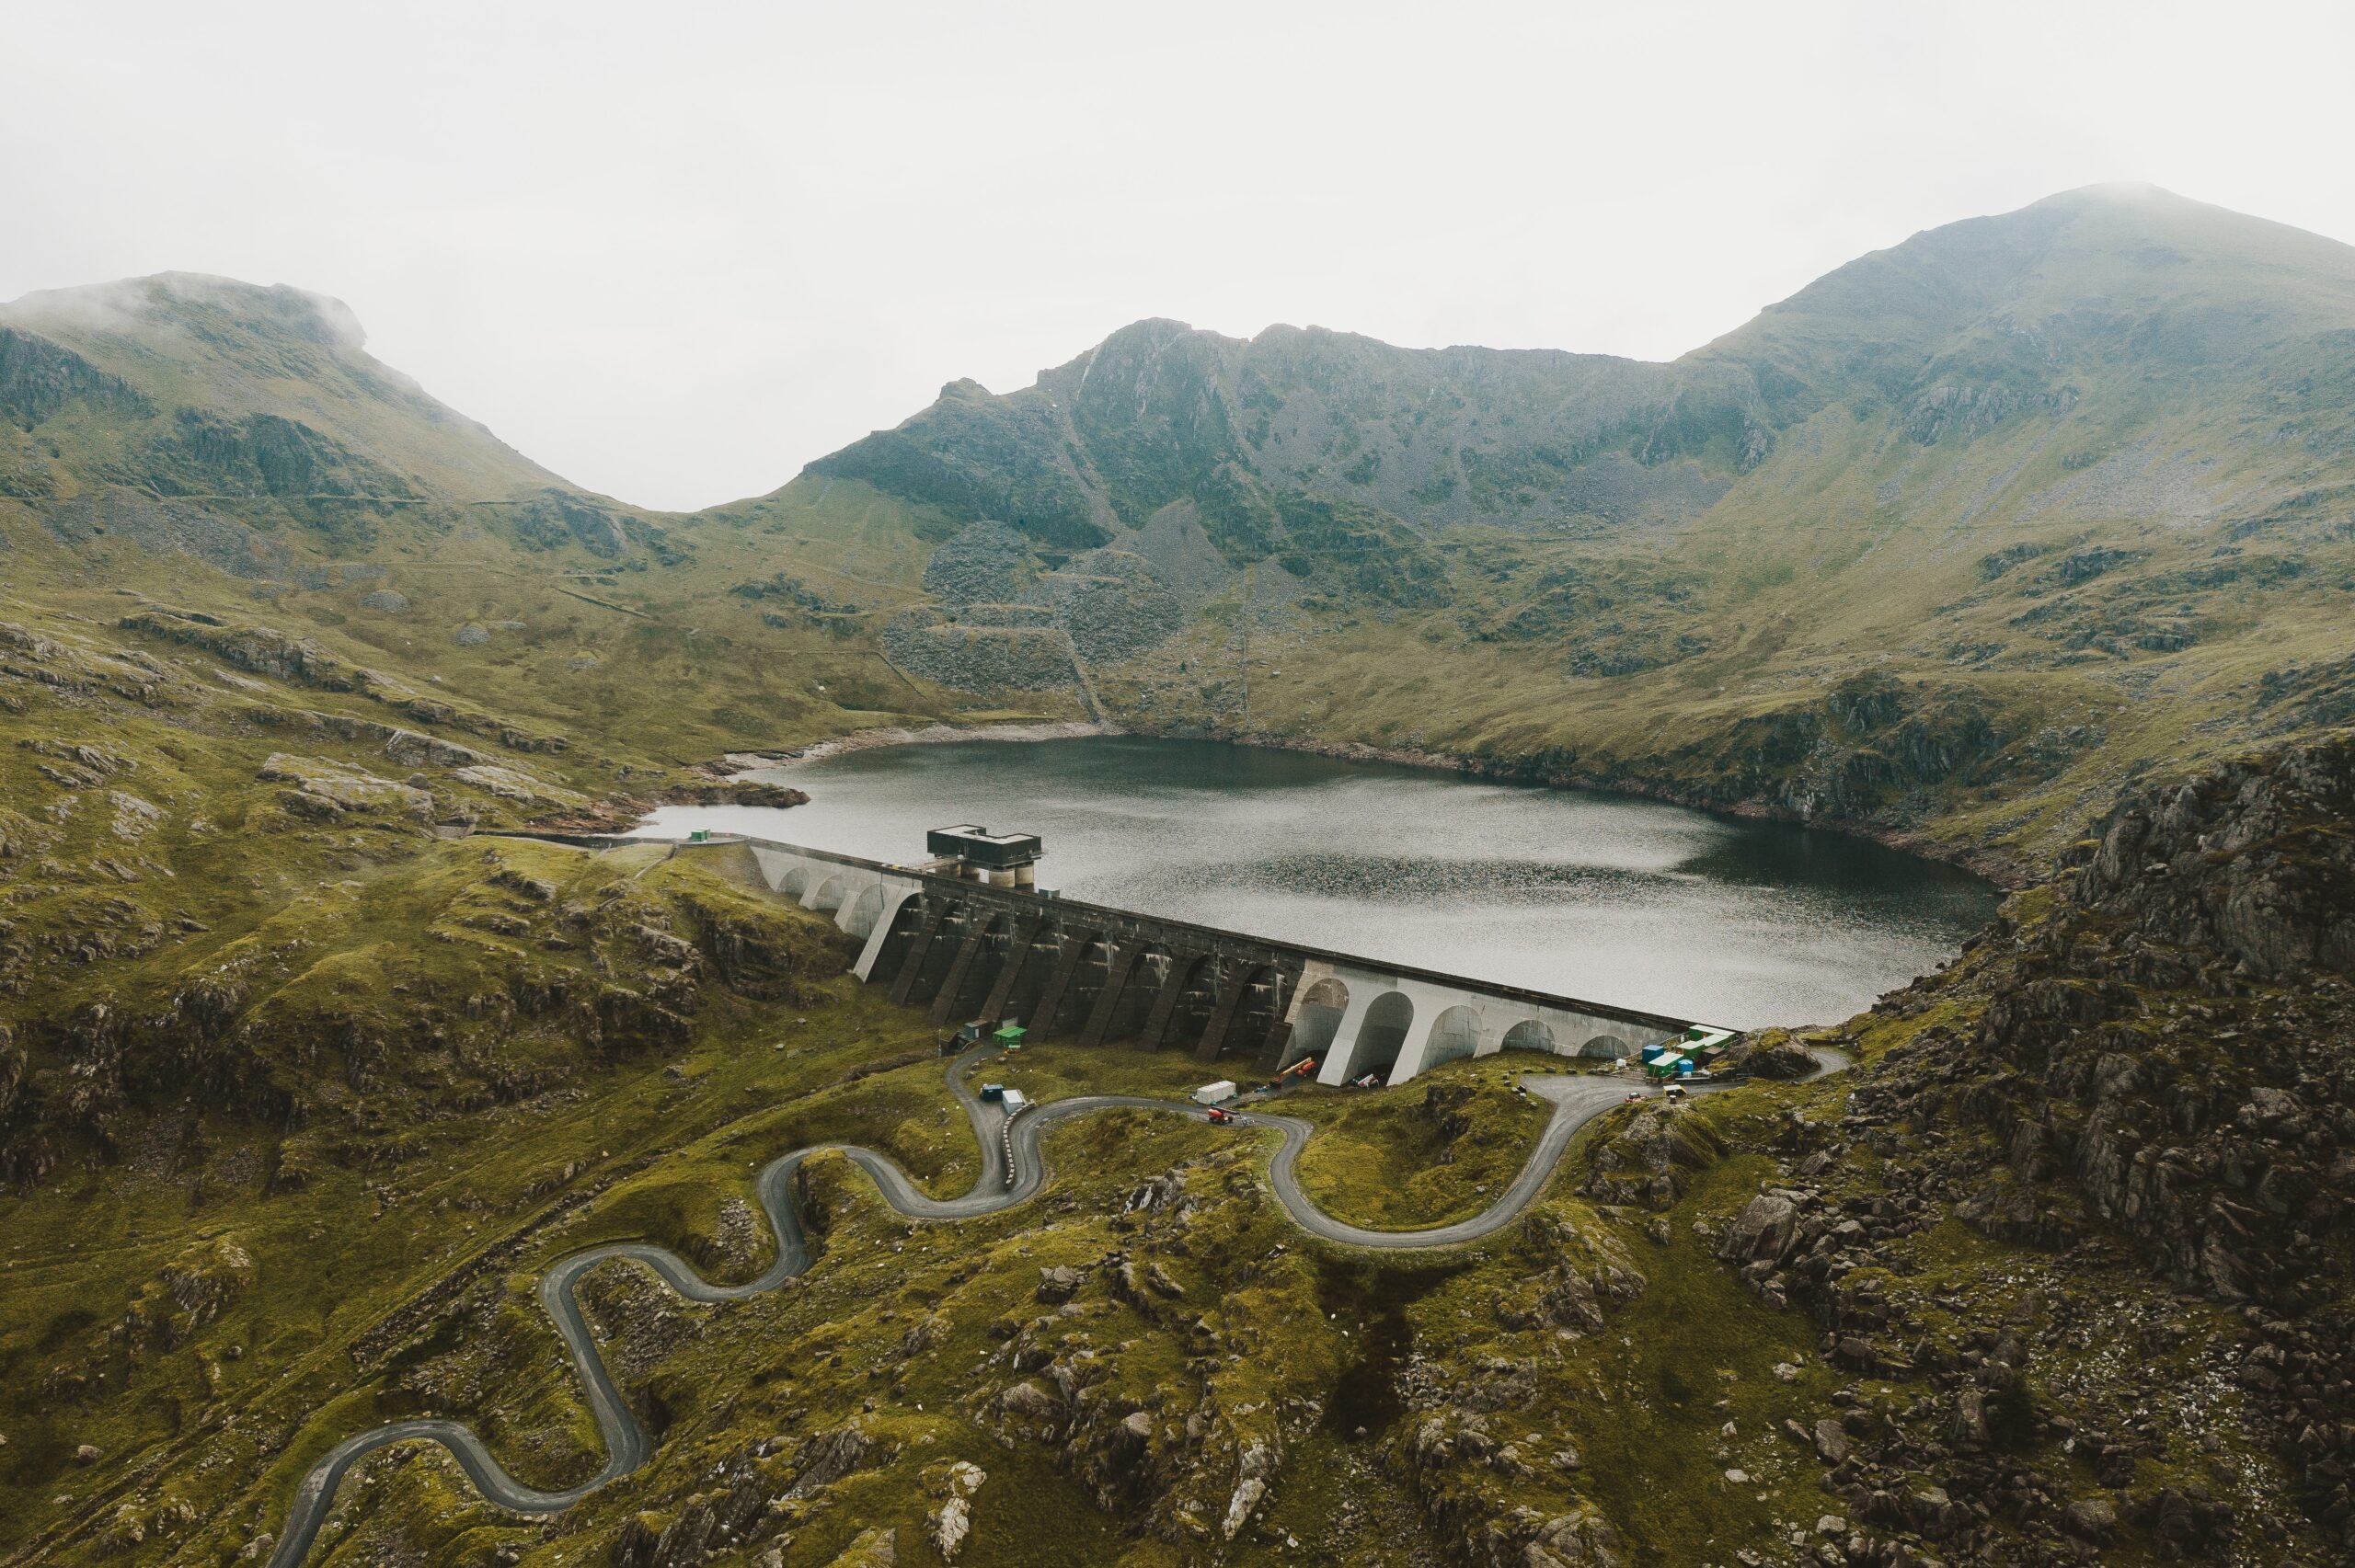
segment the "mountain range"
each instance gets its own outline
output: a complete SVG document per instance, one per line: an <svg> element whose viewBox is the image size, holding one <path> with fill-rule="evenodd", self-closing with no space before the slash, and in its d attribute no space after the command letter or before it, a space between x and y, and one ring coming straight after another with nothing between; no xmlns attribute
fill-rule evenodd
<svg viewBox="0 0 2355 1568"><path fill-rule="evenodd" d="M838 729L976 713L1100 716L1136 727L1390 750L1858 826L2002 867L2067 842L2127 778L2289 732L2345 708L2354 383L2355 249L2142 187L2099 187L1929 232L1837 269L1728 336L1666 365L1547 350L1403 349L1323 328L1272 327L1247 341L1145 320L1005 396L960 381L903 423L817 461L772 495L686 516L638 509L564 484L368 356L350 312L310 294L178 275L29 296L0 311L0 524L32 573L138 588L194 560L206 606L355 643L362 658L522 620L532 647L475 657L465 679L557 717L627 704L615 664L694 692L649 763L790 745ZM820 649L815 681L766 673ZM548 666L595 658L596 677Z"/></svg>
<svg viewBox="0 0 2355 1568"><path fill-rule="evenodd" d="M908 1222L836 1153L792 1177L814 1263L790 1288L696 1307L626 1265L584 1275L581 1308L652 1449L644 1468L543 1521L491 1509L435 1448L396 1448L347 1478L312 1561L573 1565L1447 1563L1465 1568L2355 1562L2355 1273L2349 1269L2355 884L2355 247L2140 187L2097 187L1934 230L1851 263L1671 364L1540 350L1407 349L1314 326L1236 339L1152 319L999 396L970 382L761 496L687 515L638 508L551 475L372 356L351 311L305 291L178 274L29 295L0 310L0 1565L264 1562L301 1478L343 1437L396 1418L461 1419L529 1486L586 1485L606 1452L532 1283L583 1245L655 1240L721 1280L759 1276L772 1248L745 1183L787 1148L857 1140L948 1197L983 1172L925 1019L855 982L842 933L766 894L744 863L511 836L620 825L661 800L790 804L722 759L915 725L1080 720L1640 792L1863 831L1982 867L2016 889L1962 954L1854 1019L1759 1031L1741 1048L1762 1082L1685 1106L1614 1105L1513 1225L1477 1248L1369 1256L1308 1245L1270 1207L1249 1132L1119 1110L1059 1127L1038 1200L948 1227ZM1351 1224L1416 1227L1465 1219L1513 1184L1544 1116L1480 1058L1378 1093L1298 1093L1303 1190ZM1183 1091L1191 1059L1048 1044L1006 1068L1039 1095ZM1768 1082L1814 1050L1855 1059L1836 1079Z"/></svg>

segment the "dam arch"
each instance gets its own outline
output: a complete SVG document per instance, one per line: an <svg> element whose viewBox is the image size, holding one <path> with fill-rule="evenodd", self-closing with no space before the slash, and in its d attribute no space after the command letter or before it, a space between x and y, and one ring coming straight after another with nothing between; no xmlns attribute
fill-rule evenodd
<svg viewBox="0 0 2355 1568"><path fill-rule="evenodd" d="M1350 1072L1353 1078L1378 1072L1387 1077L1399 1061L1417 1015L1413 999L1404 990L1390 990L1374 998L1367 1007L1351 1047Z"/></svg>
<svg viewBox="0 0 2355 1568"><path fill-rule="evenodd" d="M1292 1033L1283 1048L1280 1068L1287 1068L1309 1056L1329 1059L1331 1049L1351 1005L1350 988L1337 977L1326 976L1300 991L1294 1003Z"/></svg>
<svg viewBox="0 0 2355 1568"><path fill-rule="evenodd" d="M884 915L887 891L879 880L869 884L861 891L845 899L838 924L848 934L863 940L869 936Z"/></svg>
<svg viewBox="0 0 2355 1568"><path fill-rule="evenodd" d="M1479 1010L1470 1003L1458 1003L1442 1010L1433 1019L1417 1071L1427 1070L1440 1062L1478 1055L1486 1035L1485 1022Z"/></svg>
<svg viewBox="0 0 2355 1568"><path fill-rule="evenodd" d="M1564 1054L1552 1029L1542 1020L1530 1018L1521 1020L1505 1031L1498 1047L1499 1051L1532 1051L1553 1055Z"/></svg>

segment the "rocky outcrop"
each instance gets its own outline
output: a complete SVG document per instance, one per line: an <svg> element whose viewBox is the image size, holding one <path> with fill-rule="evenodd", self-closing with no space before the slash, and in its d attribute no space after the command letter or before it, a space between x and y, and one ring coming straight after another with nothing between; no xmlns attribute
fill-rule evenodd
<svg viewBox="0 0 2355 1568"><path fill-rule="evenodd" d="M158 606L121 618L120 628L207 652L236 670L317 690L359 695L400 713L415 724L432 728L451 727L492 739L507 750L528 752L559 752L570 748L567 738L528 733L500 718L440 697L423 694L381 671L348 663L313 640L263 626L233 624L209 612ZM266 709L255 713L268 723Z"/></svg>
<svg viewBox="0 0 2355 1568"><path fill-rule="evenodd" d="M2115 1411L2094 1429L2031 1395L2069 1377L2087 1343L2139 1332L2128 1302L2082 1303L2071 1293L2017 1303L2013 1322L1950 1341L1932 1333L1889 1287L1889 1249L1951 1216L2003 1244L2064 1260L2124 1249L2175 1288L2236 1307L2246 1338L2209 1353L2245 1400L2248 1423L2303 1479L2309 1517L2355 1551L2355 1357L2347 1354L2355 1295L2332 1260L2346 1244L2355 1135L2355 737L2343 736L2222 766L2125 801L2053 884L2016 899L1954 968L1883 1000L1873 1019L1924 1021L1862 1073L1836 1125L1790 1116L1781 1132L1786 1182L1760 1191L1716 1236L1717 1253L1769 1305L1801 1307L1817 1320L1830 1362L1851 1374L1925 1383L1931 1393L1901 1413L1821 1421L1805 1436L1854 1514L1975 1562L2064 1562L2128 1530L2147 1532L2162 1558L2209 1560L2236 1528L2234 1508L2197 1486L2133 1490L2137 1459L2158 1454L2169 1434ZM2032 1527L2025 1545L1899 1484L1927 1464L1952 1497L1977 1496ZM2105 1494L2079 1494L2026 1456L2057 1431L2089 1459ZM2158 1306L2139 1331L2156 1347L2181 1338L2180 1314ZM1867 1186L1840 1177L1860 1157L1877 1173Z"/></svg>
<svg viewBox="0 0 2355 1568"><path fill-rule="evenodd" d="M0 327L0 416L29 430L74 404L86 406L121 418L138 418L153 415L154 404L145 395L68 349L46 338L14 327Z"/></svg>
<svg viewBox="0 0 2355 1568"><path fill-rule="evenodd" d="M454 769L452 779L479 789L499 798L528 806L569 809L587 805L587 797L580 793L548 782L525 770L502 764L484 762Z"/></svg>
<svg viewBox="0 0 2355 1568"><path fill-rule="evenodd" d="M2153 797L2128 804L2107 822L2098 847L2070 889L2074 904L2124 921L2142 938L2197 954L2219 954L2257 979L2355 970L2355 739L2345 738L2234 761Z"/></svg>
<svg viewBox="0 0 2355 1568"><path fill-rule="evenodd" d="M713 806L729 805L782 810L808 803L810 796L804 791L789 786L752 779L727 779L680 785L665 791L659 798L662 804Z"/></svg>
<svg viewBox="0 0 2355 1568"><path fill-rule="evenodd" d="M1691 1173L1706 1167L1721 1156L1722 1149L1709 1127L1667 1102L1647 1101L1643 1104L1615 1112L1592 1156L1590 1173L1580 1189L1586 1196L1603 1201L1660 1210L1672 1206L1689 1188Z"/></svg>
<svg viewBox="0 0 2355 1568"><path fill-rule="evenodd" d="M260 781L292 786L279 793L279 802L291 815L316 822L333 822L356 815L388 815L420 819L430 818L435 807L431 795L425 790L383 779L356 767L327 759L273 752L257 774Z"/></svg>
<svg viewBox="0 0 2355 1568"><path fill-rule="evenodd" d="M945 1496L926 1518L926 1533L944 1562L954 1563L973 1527L977 1495L988 1479L985 1471L969 1461L953 1461L936 1484Z"/></svg>
<svg viewBox="0 0 2355 1568"><path fill-rule="evenodd" d="M2343 1220L2334 1164L2344 1150L2355 1162L2355 1068L2341 1045L2355 995L2355 738L2342 738L2225 766L2116 811L2082 868L2053 887L2051 913L2028 927L2007 917L1974 952L1972 968L1992 995L1968 1035L1932 1030L1883 1063L1860 1088L1857 1105L1867 1114L1977 1124L1993 1131L2004 1157L1964 1201L1973 1222L2015 1240L2064 1241L2077 1223L2034 1195L2062 1181L2093 1217L2134 1235L2172 1279L2235 1301L2255 1298L2296 1310L2327 1237Z"/></svg>

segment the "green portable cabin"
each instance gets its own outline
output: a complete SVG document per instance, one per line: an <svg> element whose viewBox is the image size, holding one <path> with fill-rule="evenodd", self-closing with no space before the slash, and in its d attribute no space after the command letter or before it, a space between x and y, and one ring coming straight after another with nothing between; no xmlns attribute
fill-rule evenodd
<svg viewBox="0 0 2355 1568"><path fill-rule="evenodd" d="M1678 1053L1663 1053L1644 1065L1644 1070L1649 1076L1656 1079L1668 1079L1676 1076L1680 1063L1685 1064L1685 1070L1691 1070L1686 1059Z"/></svg>
<svg viewBox="0 0 2355 1568"><path fill-rule="evenodd" d="M1026 1030L1018 1025L1009 1024L999 1028L990 1036L994 1043L1008 1048L1016 1048L1020 1047L1026 1036Z"/></svg>

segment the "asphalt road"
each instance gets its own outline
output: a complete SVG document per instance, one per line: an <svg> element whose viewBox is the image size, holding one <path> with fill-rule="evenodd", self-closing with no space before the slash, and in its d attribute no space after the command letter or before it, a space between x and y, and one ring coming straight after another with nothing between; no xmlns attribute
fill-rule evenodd
<svg viewBox="0 0 2355 1568"><path fill-rule="evenodd" d="M760 1296L806 1271L810 1262L789 1185L801 1162L819 1152L840 1151L867 1173L890 1206L911 1218L938 1221L985 1215L1026 1202L1050 1176L1040 1144L1046 1128L1076 1116L1114 1107L1200 1115L1200 1108L1185 1102L1118 1094L1078 1096L1034 1107L1008 1121L1001 1104L979 1100L966 1082L966 1069L994 1047L984 1046L959 1056L948 1066L948 1085L970 1116L982 1156L982 1170L971 1190L954 1199L926 1196L890 1158L864 1147L827 1143L788 1151L760 1171L755 1188L776 1241L775 1261L756 1279L736 1286L708 1285L678 1254L650 1243L617 1242L564 1256L542 1278L536 1291L580 1379L610 1457L585 1484L553 1493L528 1487L509 1474L469 1427L452 1420L431 1418L393 1422L350 1437L333 1448L304 1476L270 1560L270 1568L296 1568L310 1551L344 1476L363 1456L394 1444L421 1440L443 1445L489 1502L525 1514L555 1514L643 1465L651 1445L612 1379L573 1292L575 1284L589 1269L615 1259L641 1265L687 1301L713 1303ZM1523 1085L1556 1108L1514 1181L1488 1209L1466 1219L1411 1232L1368 1230L1338 1221L1316 1207L1298 1186L1296 1162L1313 1130L1311 1123L1278 1113L1239 1111L1236 1126L1276 1128L1281 1137L1268 1173L1273 1192L1294 1221L1311 1234L1335 1243L1380 1250L1426 1249L1463 1244L1488 1236L1510 1223L1538 1196L1575 1132L1626 1096L1630 1081L1580 1076L1524 1076ZM1852 1065L1843 1053L1818 1049L1819 1076Z"/></svg>

